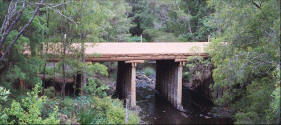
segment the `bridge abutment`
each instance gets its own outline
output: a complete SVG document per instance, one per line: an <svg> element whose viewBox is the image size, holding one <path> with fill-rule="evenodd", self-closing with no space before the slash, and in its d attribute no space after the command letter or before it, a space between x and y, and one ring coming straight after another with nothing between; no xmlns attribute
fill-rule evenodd
<svg viewBox="0 0 281 125"><path fill-rule="evenodd" d="M184 62L176 62L173 60L158 60L160 61L156 61L156 88L162 96L168 100L174 107L180 110L182 110L182 69Z"/></svg>

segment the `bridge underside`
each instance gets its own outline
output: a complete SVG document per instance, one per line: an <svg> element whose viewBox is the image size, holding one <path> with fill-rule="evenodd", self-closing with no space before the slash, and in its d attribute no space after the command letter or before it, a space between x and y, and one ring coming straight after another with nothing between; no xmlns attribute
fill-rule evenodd
<svg viewBox="0 0 281 125"><path fill-rule="evenodd" d="M175 62L175 60L160 60L156 62L156 88L163 97L167 99L175 108L180 109L182 108L181 102L182 98L182 67L184 62ZM119 60L118 65L117 83L116 90L120 99L129 99L129 103L131 107L137 106L136 105L136 81L135 83L136 75L136 68L137 62L128 62L120 61Z"/></svg>

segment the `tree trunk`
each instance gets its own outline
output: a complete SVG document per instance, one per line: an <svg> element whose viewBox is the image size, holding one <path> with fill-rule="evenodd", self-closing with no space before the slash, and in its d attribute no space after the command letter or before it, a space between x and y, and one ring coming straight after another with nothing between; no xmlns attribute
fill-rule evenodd
<svg viewBox="0 0 281 125"><path fill-rule="evenodd" d="M44 65L43 74L43 87L44 88L47 86L45 84L46 80L45 78L46 76L46 72L47 60ZM48 46L49 48L48 43L48 42L47 42L46 55L48 51ZM44 93L44 89L43 88L43 90L43 94Z"/></svg>
<svg viewBox="0 0 281 125"><path fill-rule="evenodd" d="M66 45L67 35L65 32L64 36L63 45L63 61L62 68L63 72L62 70L63 74L63 84L61 90L61 95L63 98L64 100L65 96L65 93L66 79L65 64L66 49ZM64 7L64 10L66 10L66 4ZM60 32L63 33L63 31ZM62 24L60 25L63 26ZM62 23L62 21L60 22ZM61 29L62 31L62 28Z"/></svg>
<svg viewBox="0 0 281 125"><path fill-rule="evenodd" d="M187 22L188 26L189 33L193 34L192 33L191 23L189 22L191 22L190 19L190 14L191 16L189 9L188 10L188 14L186 22Z"/></svg>
<svg viewBox="0 0 281 125"><path fill-rule="evenodd" d="M63 100L65 96L65 92L66 78L65 65L65 61L66 47L66 33L65 35L63 45L63 61L62 68L63 72L62 70L63 74L63 83L61 91L61 95L63 98Z"/></svg>
<svg viewBox="0 0 281 125"><path fill-rule="evenodd" d="M45 76L46 78L46 73L47 59L44 65L43 74L43 87L44 89L46 87L45 83L46 85L45 81L46 83ZM47 26L49 29L49 13L47 13ZM47 57L49 45L47 40L47 44L46 53L45 53ZM42 56L44 53L44 45L43 43L43 47L42 51L43 49L43 53ZM43 88L43 92L44 94L44 90Z"/></svg>
<svg viewBox="0 0 281 125"><path fill-rule="evenodd" d="M81 46L82 50L82 61L83 65L82 74L82 78L81 91L81 95L84 95L83 89L86 84L86 78L87 80L86 76L86 72L85 69L86 71L85 66L85 44L83 40L82 44L82 48Z"/></svg>
<svg viewBox="0 0 281 125"><path fill-rule="evenodd" d="M55 80L56 76L55 78L56 72L55 67L56 69L56 64L54 62L54 66L53 64L54 68L53 72L54 70L53 80L53 85L55 88L55 97L56 95L56 87Z"/></svg>
<svg viewBox="0 0 281 125"><path fill-rule="evenodd" d="M187 20L189 21L187 21L189 33L193 34L192 33L191 24L190 23L190 19ZM189 17L188 16L188 18L189 18Z"/></svg>
<svg viewBox="0 0 281 125"><path fill-rule="evenodd" d="M74 94L73 94L75 98L76 96L77 87L76 89L77 79L77 73L75 73L74 78L74 85L73 86L74 90Z"/></svg>

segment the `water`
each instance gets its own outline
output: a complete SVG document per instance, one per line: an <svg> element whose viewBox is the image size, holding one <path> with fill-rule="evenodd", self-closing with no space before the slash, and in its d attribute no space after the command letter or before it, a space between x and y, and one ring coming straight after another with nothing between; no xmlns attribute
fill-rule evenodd
<svg viewBox="0 0 281 125"><path fill-rule="evenodd" d="M198 112L194 113L195 112L190 109L186 109L190 107L186 106L191 103L186 102L189 100L188 97L190 93L184 93L186 92L185 87L183 94L183 107L187 110L192 111L192 113L186 113L180 112L170 105L167 101L157 94L157 91L151 87L153 85L142 82L141 85L137 82L137 90L136 88L137 96L137 104L141 109L140 114L142 121L141 123L156 124L233 124L232 119L228 118L216 118L206 110L202 112Z"/></svg>

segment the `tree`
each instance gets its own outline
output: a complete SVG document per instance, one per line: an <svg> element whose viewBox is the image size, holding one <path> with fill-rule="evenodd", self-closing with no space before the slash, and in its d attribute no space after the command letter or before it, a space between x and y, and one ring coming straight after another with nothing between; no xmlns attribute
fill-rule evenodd
<svg viewBox="0 0 281 125"><path fill-rule="evenodd" d="M5 19L2 25L1 30L0 48L2 48L3 44L4 44L6 39L9 34L13 29L16 24L19 20L22 15L24 10L26 7L26 0L23 1L21 10L17 11L16 12L18 1L16 0L17 1L12 0L10 3L7 15L6 14ZM30 25L34 18L37 13L38 13L39 9L43 3L43 0L41 0L41 1L37 6L28 22L24 25L24 27L20 29L18 33L14 39L5 50L0 59L0 62L1 64L5 57L7 55L11 48L23 33L29 25Z"/></svg>
<svg viewBox="0 0 281 125"><path fill-rule="evenodd" d="M267 110L271 109L270 104L272 100L272 94L275 88L276 82L280 83L280 79L275 79L273 73L280 65L280 17L279 10L280 1L278 0L261 1L257 0L252 0L244 1L210 1L209 5L214 7L216 11L212 21L217 24L219 30L216 35L216 39L213 39L213 45L210 47L211 51L212 61L215 66L213 73L215 83L212 87L214 91L214 95L216 95L217 90L223 89L223 96L216 99L216 103L221 105L234 107L236 111L235 117L236 123L265 123L269 124L276 123L280 123L279 115L274 117L279 119L279 121L273 120L268 120L266 117L268 114ZM220 43L227 41L226 45Z"/></svg>
<svg viewBox="0 0 281 125"><path fill-rule="evenodd" d="M26 0L18 1L20 0L3 1L1 0L0 5L3 10L8 10L1 14L1 16L5 16L5 18L1 18L2 24L0 36L1 36L0 43L0 50L1 54L0 61L0 76L1 81L0 83L2 86L10 88L12 84L18 81L24 80L28 84L32 84L40 81L40 80L37 74L40 72L42 63L43 62L37 54L39 49L38 45L42 44L44 40L41 39L48 29L46 26L46 21L43 16L45 11L49 9L55 9L66 3L61 3L57 4L50 1L46 2L42 0L39 2L30 1ZM29 48L30 52L30 57L28 57L27 48ZM10 6L4 6L8 4ZM37 14L40 13L40 15Z"/></svg>

